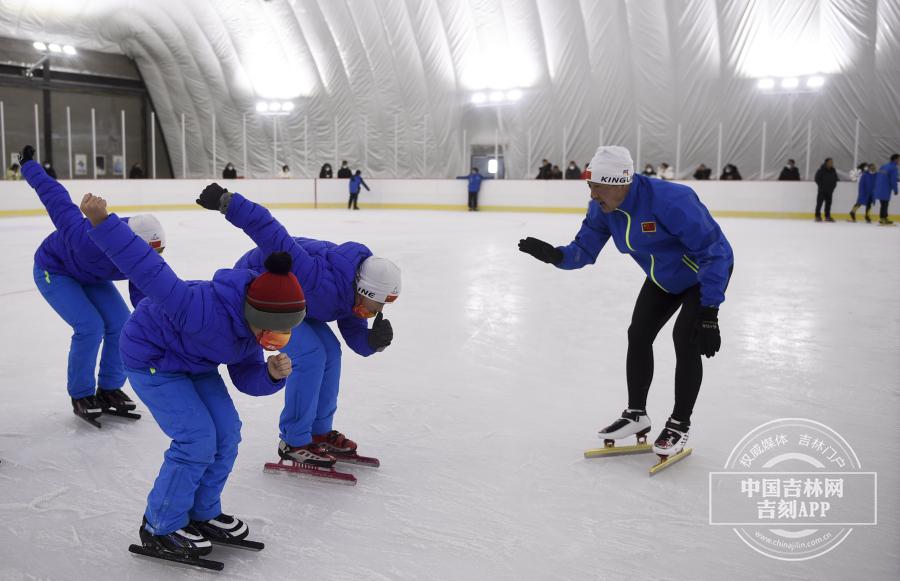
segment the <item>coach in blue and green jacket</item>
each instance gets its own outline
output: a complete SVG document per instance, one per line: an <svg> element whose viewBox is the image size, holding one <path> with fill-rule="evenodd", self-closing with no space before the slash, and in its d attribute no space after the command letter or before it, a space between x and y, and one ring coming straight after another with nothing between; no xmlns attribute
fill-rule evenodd
<svg viewBox="0 0 900 581"><path fill-rule="evenodd" d="M519 241L520 250L564 270L578 269L595 262L599 253L611 237L621 253L629 254L647 275L637 301L628 335L629 342L626 369L630 410L645 410L647 393L653 376L652 345L658 332L680 307L673 334L677 359L675 404L671 419L688 427L702 378L702 355L712 357L721 346L717 317L718 307L723 303L734 260L732 248L718 225L692 189L680 184L635 175L630 153L621 146L599 147L592 161L587 179L591 194L587 215L573 242L559 248L531 237Z"/></svg>

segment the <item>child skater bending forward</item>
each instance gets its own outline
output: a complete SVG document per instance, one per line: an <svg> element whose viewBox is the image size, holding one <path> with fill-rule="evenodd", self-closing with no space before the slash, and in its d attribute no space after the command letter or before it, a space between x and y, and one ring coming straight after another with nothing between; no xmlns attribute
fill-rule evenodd
<svg viewBox="0 0 900 581"><path fill-rule="evenodd" d="M291 371L291 361L285 354L271 355L264 361L263 350L278 350L288 342L292 329L301 323L307 310L303 291L291 268L291 255L276 252L267 258L263 275L248 269L219 269L210 281L184 281L115 214L108 214L104 199L86 193L81 208L91 223L90 238L149 299L140 302L123 329L120 345L128 379L165 434L172 440L148 499L140 534L144 549L157 553L195 559L211 551L211 543L243 539L249 532L244 522L221 511L220 496L234 463L242 424L217 367L226 363L232 382L242 392L256 396L270 395L280 390Z"/></svg>

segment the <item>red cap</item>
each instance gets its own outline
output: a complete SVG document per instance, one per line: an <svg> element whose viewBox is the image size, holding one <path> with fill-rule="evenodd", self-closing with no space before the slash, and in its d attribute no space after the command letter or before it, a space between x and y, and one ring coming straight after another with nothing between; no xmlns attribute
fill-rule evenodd
<svg viewBox="0 0 900 581"><path fill-rule="evenodd" d="M266 312L294 312L305 309L306 305L305 297L299 281L293 273L277 274L266 272L253 280L248 289L247 300L254 308Z"/></svg>
<svg viewBox="0 0 900 581"><path fill-rule="evenodd" d="M286 330L297 326L303 319L305 315L306 303L302 288L294 273L277 274L270 272L265 272L252 281L248 288L246 297L245 314L250 323L262 329L277 330Z"/></svg>

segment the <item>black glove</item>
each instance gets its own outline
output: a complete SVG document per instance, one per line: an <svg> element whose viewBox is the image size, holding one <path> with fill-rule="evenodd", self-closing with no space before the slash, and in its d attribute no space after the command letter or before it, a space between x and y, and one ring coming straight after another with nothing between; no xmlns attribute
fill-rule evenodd
<svg viewBox="0 0 900 581"><path fill-rule="evenodd" d="M721 344L721 340L717 317L718 309L715 307L700 307L696 320L695 327L695 339L698 343L700 353L708 358L712 357L720 350Z"/></svg>
<svg viewBox="0 0 900 581"><path fill-rule="evenodd" d="M224 200L228 191L220 186L216 183L212 183L205 188L196 201L197 204L209 210L220 211L224 214L227 209L227 203L230 199L230 195Z"/></svg>
<svg viewBox="0 0 900 581"><path fill-rule="evenodd" d="M391 344L393 337L393 333L392 326L389 320L383 319L383 313L379 312L376 316L368 335L368 343L371 348L378 352L382 351Z"/></svg>
<svg viewBox="0 0 900 581"><path fill-rule="evenodd" d="M35 155L36 151L34 147L30 145L26 145L23 149L19 155L20 166L26 162L33 160Z"/></svg>
<svg viewBox="0 0 900 581"><path fill-rule="evenodd" d="M518 246L520 251L531 255L537 259L543 262L555 265L559 264L563 259L563 252L546 242L532 237L528 237L519 241Z"/></svg>

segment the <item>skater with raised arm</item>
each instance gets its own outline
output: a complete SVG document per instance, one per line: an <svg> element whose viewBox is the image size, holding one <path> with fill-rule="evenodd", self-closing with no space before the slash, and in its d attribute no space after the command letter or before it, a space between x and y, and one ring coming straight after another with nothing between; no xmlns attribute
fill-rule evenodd
<svg viewBox="0 0 900 581"><path fill-rule="evenodd" d="M91 223L90 238L147 296L125 324L120 345L129 381L171 442L158 476L149 495L139 534L142 544L129 547L134 553L221 570L221 562L200 559L217 543L259 550L263 545L244 540L250 531L243 521L222 511L220 496L236 459L242 424L217 366L225 363L235 387L248 395L263 396L279 392L292 370L290 359L282 354L264 357L264 352L282 349L305 315L305 300L300 284L291 272L291 257L284 253L274 253L265 260L266 273L245 269L220 269L210 281L182 281L161 257L140 240L118 216L107 213L105 200L87 193L80 207Z"/></svg>
<svg viewBox="0 0 900 581"><path fill-rule="evenodd" d="M73 330L68 360L67 388L75 415L96 427L102 427L97 418L103 413L139 420L134 401L122 390L126 377L119 350L120 333L130 313L128 308L112 281L127 278L89 238L90 224L72 200L67 190L34 159L35 147L25 146L20 155L23 176L38 195L56 229L41 244L34 256L33 278L40 294ZM158 220L153 215L145 214L122 218L149 248L162 253L165 247L165 234ZM133 283L129 283L131 303L134 307L144 296ZM95 375L98 353L100 357L99 374Z"/></svg>
<svg viewBox="0 0 900 581"><path fill-rule="evenodd" d="M283 350L292 359L295 370L287 382L284 407L279 424L281 441L277 450L283 465L268 464L269 469L291 471L354 483L352 475L335 472L332 468L336 461L377 465L377 460L358 456L356 443L333 428L333 418L337 408L341 369L341 345L327 323L335 322L345 342L358 355L368 357L387 348L393 340L392 325L382 314L384 307L397 299L401 288L400 269L389 260L373 256L370 248L355 242L336 244L327 241L292 237L267 209L214 183L206 187L196 202L205 208L220 211L228 221L245 232L258 247L239 259L234 268L262 269L263 257L272 252L287 252L293 258L292 269L306 291L309 313ZM374 317L371 330L366 321Z"/></svg>
<svg viewBox="0 0 900 581"><path fill-rule="evenodd" d="M721 341L718 323L718 308L723 303L734 260L731 247L718 225L692 189L684 185L634 175L633 161L627 149L617 146L601 146L593 157L587 179L591 200L581 228L572 243L560 247L529 237L519 241L519 250L563 270L577 269L593 263L608 240L612 238L619 251L630 255L647 275L636 302L629 331L626 369L628 404L621 417L599 432L608 447L618 440L637 435L638 443L633 452L650 452L645 438L652 428L645 404L653 376L653 344L660 329L680 309L673 331L676 359L674 409L651 448L662 460L673 459L685 449L702 375L702 356L711 357L720 349Z"/></svg>

